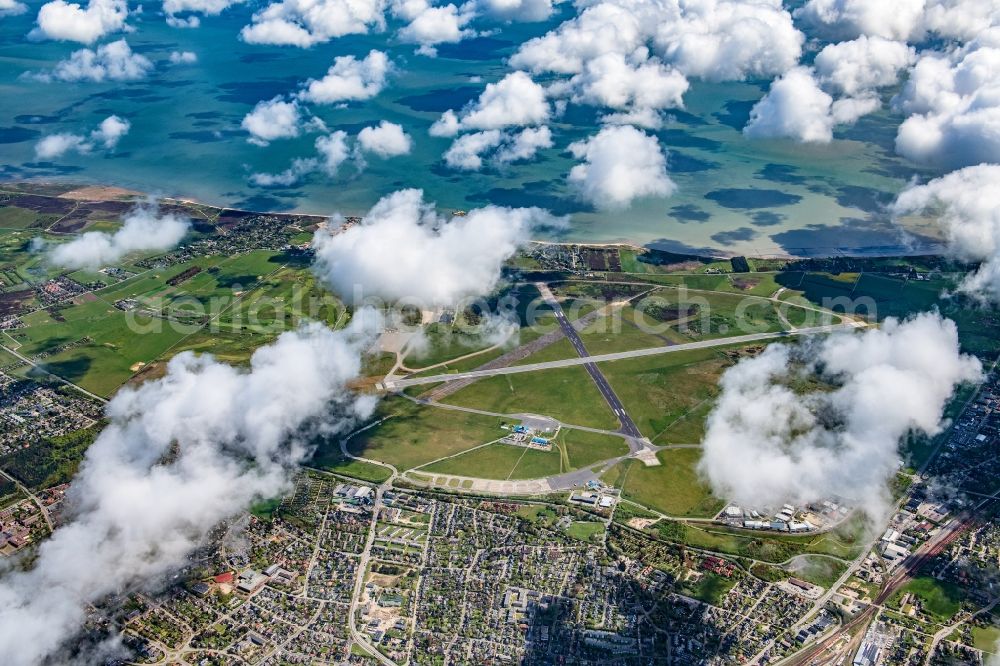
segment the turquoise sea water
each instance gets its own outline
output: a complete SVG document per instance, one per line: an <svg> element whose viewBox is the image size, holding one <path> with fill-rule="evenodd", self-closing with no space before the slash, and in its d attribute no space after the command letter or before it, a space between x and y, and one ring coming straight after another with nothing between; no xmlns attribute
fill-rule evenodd
<svg viewBox="0 0 1000 666"><path fill-rule="evenodd" d="M598 213L578 200L564 178L576 161L565 151L568 144L597 132L600 110L572 105L552 126L555 144L536 161L475 173L450 171L440 158L451 140L428 136L427 130L443 110L460 107L509 71L504 61L521 42L543 33L571 14L571 6L547 23L501 26L494 34L440 47L437 59L414 54L412 46L394 41L395 25L382 34L346 37L309 49L246 45L237 36L256 6L237 6L218 17L204 17L200 29L170 29L153 4L128 21L136 30L124 35L132 47L157 64L149 78L133 83L43 83L21 75L47 70L82 45L26 40L40 2L22 16L0 18L0 174L6 178L66 178L257 210L360 214L382 196L402 187L419 187L443 209L466 209L489 203L517 206L533 205L572 215L573 225L560 239L599 242L626 241L682 250L713 248L758 254L825 254L841 252L888 252L931 243L929 235L904 239L882 210L913 175L931 176L894 155L892 145L899 119L886 111L841 132L830 146L808 146L782 141L748 141L740 133L753 103L766 91L767 82L712 84L693 81L684 108L657 135L669 154L670 175L679 187L674 197L639 201L622 213ZM341 106L312 106L330 128L352 133L383 118L401 124L415 141L412 155L386 160L371 157L363 172L346 165L335 179L317 173L292 188L258 188L247 183L250 172L284 170L293 158L311 155L315 134L260 147L249 144L239 122L256 102L296 90L303 80L321 77L337 55L363 56L374 47L388 52L398 70L377 99ZM67 155L50 164L35 163L34 144L43 135L56 132L86 133L112 112L131 120L132 128L113 154ZM195 65L171 65L166 60L173 50L192 51L199 57Z"/></svg>

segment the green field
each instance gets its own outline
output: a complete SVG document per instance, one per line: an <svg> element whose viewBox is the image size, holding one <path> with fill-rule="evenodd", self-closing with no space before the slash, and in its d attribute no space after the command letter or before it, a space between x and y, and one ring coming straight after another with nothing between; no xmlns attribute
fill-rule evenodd
<svg viewBox="0 0 1000 666"><path fill-rule="evenodd" d="M579 469L606 460L626 455L630 452L627 445L621 437L586 431L566 428L562 428L556 439L557 444L565 451L569 469Z"/></svg>
<svg viewBox="0 0 1000 666"><path fill-rule="evenodd" d="M566 534L571 537L580 541L593 542L597 540L604 534L605 528L604 523L591 521L575 521L568 526L566 530Z"/></svg>
<svg viewBox="0 0 1000 666"><path fill-rule="evenodd" d="M713 605L719 605L722 599L735 585L737 581L711 572L705 572L695 584L686 583L682 587L683 593L687 595Z"/></svg>
<svg viewBox="0 0 1000 666"><path fill-rule="evenodd" d="M803 556L795 561L793 566L788 568L788 574L826 588L830 587L847 569L847 564L838 560L816 556Z"/></svg>
<svg viewBox="0 0 1000 666"><path fill-rule="evenodd" d="M974 646L978 649L990 654L996 654L1000 640L1000 627L991 626L985 627L974 627L972 631Z"/></svg>
<svg viewBox="0 0 1000 666"><path fill-rule="evenodd" d="M935 620L942 623L946 622L960 610L965 593L959 586L927 576L919 576L911 581L903 588L903 592L910 592L921 600L923 609Z"/></svg>
<svg viewBox="0 0 1000 666"><path fill-rule="evenodd" d="M506 444L496 443L469 451L457 456L441 460L425 467L420 468L421 472L462 476L491 479L506 480L527 450L526 448ZM555 462L558 466L558 455Z"/></svg>
<svg viewBox="0 0 1000 666"><path fill-rule="evenodd" d="M709 487L698 477L695 467L700 457L700 449L694 448L662 450L656 456L661 462L660 466L648 467L640 462L631 460L623 463L629 467L624 476L623 497L671 516L682 517L712 517L724 507L725 502L713 496Z"/></svg>
<svg viewBox="0 0 1000 666"><path fill-rule="evenodd" d="M380 483L391 477L391 470L383 466L343 457L337 448L330 446L317 451L310 464L326 471L374 483Z"/></svg>
<svg viewBox="0 0 1000 666"><path fill-rule="evenodd" d="M505 433L499 427L499 419L480 415L419 405L402 398L388 398L381 403L374 418L379 419L387 417L382 423L355 436L349 441L349 449L352 454L391 463L401 471L450 455L460 452L499 438Z"/></svg>
<svg viewBox="0 0 1000 666"><path fill-rule="evenodd" d="M549 416L565 423L603 429L614 430L620 425L583 366L573 366L530 373L493 376L477 381L443 400L448 404L507 414L531 413Z"/></svg>
<svg viewBox="0 0 1000 666"><path fill-rule="evenodd" d="M600 368L643 434L657 445L698 443L703 433L701 425L711 402L718 393L717 382L723 371L732 362L723 354L724 347L667 353L661 355L601 363Z"/></svg>

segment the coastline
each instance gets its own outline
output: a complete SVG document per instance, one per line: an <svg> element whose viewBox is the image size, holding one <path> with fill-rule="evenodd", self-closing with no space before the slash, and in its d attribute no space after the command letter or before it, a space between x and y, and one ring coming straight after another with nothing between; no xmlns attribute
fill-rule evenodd
<svg viewBox="0 0 1000 666"><path fill-rule="evenodd" d="M896 247L874 246L867 248L814 248L802 253L776 252L745 252L705 247L671 247L675 241L665 238L643 243L627 238L613 238L592 240L567 237L556 240L548 238L534 238L529 241L535 245L574 246L601 248L617 248L641 252L652 250L705 259L725 260L739 255L757 259L788 260L843 258L869 258L914 256L938 256L943 254L944 243L922 247L908 247L902 244ZM157 195L117 185L101 184L72 179L14 179L0 181L0 190L7 188L25 193L88 202L137 202L154 198L161 203L199 209L213 209L220 216L228 213L238 215L265 215L302 218L318 223L328 221L332 215L294 211L253 210L209 203L181 195ZM363 217L364 211L341 213L345 217ZM54 188L67 188L56 194L39 191ZM443 209L443 212L455 212L460 209Z"/></svg>

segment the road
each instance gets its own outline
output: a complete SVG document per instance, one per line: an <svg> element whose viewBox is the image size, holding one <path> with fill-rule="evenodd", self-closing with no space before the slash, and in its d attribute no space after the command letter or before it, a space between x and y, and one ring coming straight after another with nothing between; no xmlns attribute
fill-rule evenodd
<svg viewBox="0 0 1000 666"><path fill-rule="evenodd" d="M807 328L789 331L753 334L655 347L529 364L463 372L385 381L377 386L380 390L395 391L411 386L449 382L467 379L545 370L613 361L721 346L744 344L797 336L827 333L864 327L866 325L857 321L848 323Z"/></svg>
<svg viewBox="0 0 1000 666"><path fill-rule="evenodd" d="M39 509L44 520L50 532L54 530L54 525L47 508L39 498L27 487L16 478L7 472L0 470L0 475L8 479L15 484L18 489L36 504Z"/></svg>
<svg viewBox="0 0 1000 666"><path fill-rule="evenodd" d="M384 655L372 646L364 634L357 628L356 615L364 584L365 576L371 557L371 550L377 534L377 525L378 517L382 504L383 493L392 486L393 481L396 477L396 471L394 467L392 476L377 487L374 503L372 507L373 515L372 521L360 559L355 580L354 590L348 612L348 624L352 640L378 661L385 666L397 666L395 662Z"/></svg>

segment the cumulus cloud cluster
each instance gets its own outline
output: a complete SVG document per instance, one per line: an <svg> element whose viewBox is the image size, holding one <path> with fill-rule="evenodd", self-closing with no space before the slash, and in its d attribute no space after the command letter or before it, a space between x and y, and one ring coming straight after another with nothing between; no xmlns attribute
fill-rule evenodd
<svg viewBox="0 0 1000 666"><path fill-rule="evenodd" d="M240 38L249 43L298 46L305 48L339 37L385 30L387 11L405 23L396 33L397 41L418 45L417 53L435 57L437 44L455 43L478 33L469 26L477 18L505 21L542 21L552 13L552 0L471 0L460 3L434 4L428 0L278 0L254 14L251 24L242 29ZM200 2L204 0L185 0L189 2ZM222 3L227 0L207 0Z"/></svg>
<svg viewBox="0 0 1000 666"><path fill-rule="evenodd" d="M306 129L326 129L321 120L308 114L302 107L301 103L328 104L369 99L382 91L393 66L384 52L371 50L362 60L351 56L336 57L333 64L321 79L308 79L300 91L287 99L280 95L270 100L258 102L244 118L240 126L250 134L249 142L264 146L272 141L297 137Z"/></svg>
<svg viewBox="0 0 1000 666"><path fill-rule="evenodd" d="M107 35L124 29L129 12L126 0L88 0L87 6L62 0L51 0L40 8L36 20L37 26L29 35L35 39L47 39L80 42L90 44Z"/></svg>
<svg viewBox="0 0 1000 666"><path fill-rule="evenodd" d="M394 0L392 7L393 14L410 22L398 31L398 38L405 43L419 44L418 53L432 57L436 55L435 45L445 43L456 43L464 39L476 35L475 31L467 27L475 15L475 3L466 3L460 7L452 3L434 6L426 0Z"/></svg>
<svg viewBox="0 0 1000 666"><path fill-rule="evenodd" d="M218 15L231 6L240 3L244 0L163 0L163 10L167 17L167 23L173 27L184 28L197 28L200 24L199 14L214 16ZM183 17L177 16L184 13Z"/></svg>
<svg viewBox="0 0 1000 666"><path fill-rule="evenodd" d="M313 240L316 257L315 270L318 276L344 299L357 304L372 298L390 302L402 301L423 307L454 306L464 299L489 294L500 281L502 264L529 240L531 232L542 227L562 227L566 221L538 208L510 208L490 206L469 211L466 215L443 218L436 213L433 204L423 201L423 191L408 188L382 198L365 216L362 222L343 231L318 230Z"/></svg>
<svg viewBox="0 0 1000 666"><path fill-rule="evenodd" d="M124 216L122 226L114 232L86 232L66 243L55 245L46 254L47 259L55 265L72 270L86 268L94 270L114 264L130 253L138 251L165 250L175 247L188 231L191 222L186 218L171 214L160 216L156 205L139 206Z"/></svg>
<svg viewBox="0 0 1000 666"><path fill-rule="evenodd" d="M834 128L840 124L851 124L862 116L875 111L882 105L878 90L896 84L902 71L912 64L916 57L914 49L906 44L877 37L861 36L854 40L827 45L816 56L813 68L797 66L773 82L769 91L751 111L751 118L743 133L752 138L790 138L803 142L826 143L832 141Z"/></svg>
<svg viewBox="0 0 1000 666"><path fill-rule="evenodd" d="M797 10L795 15L811 28L830 39L851 39L863 35L874 36L896 41L921 42L935 36L945 39L965 40L970 39L997 22L1000 17L1000 9L992 1L972 0L810 0Z"/></svg>
<svg viewBox="0 0 1000 666"><path fill-rule="evenodd" d="M365 34L371 29L381 30L385 28L385 0L282 0L270 4L253 15L252 22L241 30L240 38L249 43L298 46L304 48L350 34Z"/></svg>
<svg viewBox="0 0 1000 666"><path fill-rule="evenodd" d="M251 135L248 141L264 147L274 140L298 137L302 130L303 116L301 108L296 100L286 101L279 96L270 100L258 102L254 107L242 120L241 127Z"/></svg>
<svg viewBox="0 0 1000 666"><path fill-rule="evenodd" d="M455 140L443 156L446 164L451 168L468 171L479 171L487 160L496 165L502 165L534 158L539 151L553 146L551 131L546 125L536 128L526 128L518 132L510 132L493 129L463 135Z"/></svg>
<svg viewBox="0 0 1000 666"><path fill-rule="evenodd" d="M785 71L798 61L804 37L794 26L790 15L779 0L603 0L585 5L579 15L543 36L524 43L512 59L512 65L536 72L575 74L582 72L587 62L606 53L637 56L646 48L685 75L717 81L772 75Z"/></svg>
<svg viewBox="0 0 1000 666"><path fill-rule="evenodd" d="M314 144L316 151L316 156L295 159L289 168L277 174L262 172L251 174L250 181L255 185L264 187L291 186L309 174L320 172L332 177L337 175L342 165L353 157L358 170L364 169L366 165L365 155L372 154L384 159L408 154L412 147L412 140L399 124L382 121L379 125L363 128L357 136L352 151L350 138L345 131L340 130L318 137Z"/></svg>
<svg viewBox="0 0 1000 666"><path fill-rule="evenodd" d="M654 196L663 197L671 195L677 187L667 174L666 158L656 138L630 126L610 126L603 129L591 138L569 145L573 156L585 161L573 167L569 174L569 183L577 188L582 198L603 210L621 210L628 207L636 198Z"/></svg>
<svg viewBox="0 0 1000 666"><path fill-rule="evenodd" d="M408 154L412 147L412 139L403 129L400 125L383 120L376 126L365 127L359 132L357 137L358 145L361 151L374 154L380 157L385 158Z"/></svg>
<svg viewBox="0 0 1000 666"><path fill-rule="evenodd" d="M743 360L726 372L720 380L721 394L708 419L699 469L718 495L749 506L774 507L786 502L803 503L838 496L865 509L873 517L881 517L888 505L888 482L898 467L900 439L910 432L938 433L944 409L957 384L979 380L982 367L976 358L960 353L955 323L927 312L904 322L889 318L881 328L858 333L838 333L797 346L773 344L757 357ZM796 392L793 383L817 375L835 387L828 391Z"/></svg>
<svg viewBox="0 0 1000 666"><path fill-rule="evenodd" d="M434 136L454 136L461 131L470 130L500 129L505 127L542 124L548 121L552 114L552 107L548 101L544 87L534 82L528 74L521 70L508 74L498 82L487 84L479 98L457 113L453 110L446 111L432 126L430 132Z"/></svg>
<svg viewBox="0 0 1000 666"><path fill-rule="evenodd" d="M75 152L81 154L91 153L96 148L102 148L109 151L114 149L122 137L128 134L131 127L130 122L115 115L104 119L97 128L86 135L70 133L59 133L46 136L35 144L35 155L37 159L44 160L56 159L68 153Z"/></svg>
<svg viewBox="0 0 1000 666"><path fill-rule="evenodd" d="M27 11L27 5L24 4L15 0L0 0L0 17L7 16L14 16L22 14Z"/></svg>
<svg viewBox="0 0 1000 666"><path fill-rule="evenodd" d="M0 640L6 665L33 666L57 651L82 625L87 605L108 594L153 581L178 568L218 523L246 509L253 501L286 492L293 469L308 451L304 435L307 431L338 431L371 414L374 399L353 394L345 386L361 372L360 355L371 343L379 322L372 310L360 310L348 328L335 332L317 323L286 334L255 352L246 371L221 363L209 355L179 354L168 363L166 376L136 388L124 387L106 407L110 424L88 450L69 495L68 521L40 546L33 566L25 571L7 570L0 580Z"/></svg>
<svg viewBox="0 0 1000 666"><path fill-rule="evenodd" d="M297 96L300 100L321 104L330 104L340 102L371 99L384 88L391 66L388 56L382 51L372 50L362 59L357 59L353 56L336 57L333 64L324 77L307 81L303 89Z"/></svg>
<svg viewBox="0 0 1000 666"><path fill-rule="evenodd" d="M946 168L958 168L988 160L997 161L996 89L1000 16L1000 7L993 1L970 0L808 0L794 15L817 36L836 42L827 44L816 56L813 67L799 67L775 81L769 94L757 105L745 133L752 137L785 137L806 142L830 142L835 125L853 122L881 107L880 90L897 84L901 71L909 72L903 93L893 100L895 108L911 115L900 127L896 142L897 152L915 161ZM919 56L913 45L924 46Z"/></svg>
<svg viewBox="0 0 1000 666"><path fill-rule="evenodd" d="M144 78L153 70L153 63L143 55L133 52L125 38L90 49L85 48L72 52L69 58L61 61L50 71L32 75L36 79L44 81L91 81L95 82L112 81L132 81Z"/></svg>
<svg viewBox="0 0 1000 666"><path fill-rule="evenodd" d="M274 174L265 172L255 173L250 176L250 181L255 185L263 187L288 186L295 184L305 176L312 173L321 172L331 177L336 176L340 168L349 158L351 154L346 132L340 130L318 137L314 143L316 155L312 157L295 159L289 168L279 173Z"/></svg>
<svg viewBox="0 0 1000 666"><path fill-rule="evenodd" d="M896 140L897 152L915 161L947 168L958 168L985 162L1000 162L1000 28L994 28L980 34L977 38L964 46L947 53L930 52L922 55L914 67L904 88L895 101L896 107L910 115L899 128Z"/></svg>
<svg viewBox="0 0 1000 666"><path fill-rule="evenodd" d="M965 279L961 288L969 293L978 294L1000 303L1000 165L984 164L958 170L922 185L913 185L902 192L892 206L892 213L898 217L920 214L932 215L942 229L950 254L963 261L982 262L978 270Z"/></svg>
<svg viewBox="0 0 1000 666"><path fill-rule="evenodd" d="M515 71L495 83L488 83L479 97L457 113L453 110L446 111L430 128L431 136L452 137L464 131L477 130L457 138L443 156L448 167L463 170L478 170L484 166L484 155L489 154L493 164L504 164L533 158L538 151L553 146L551 130L545 124L553 116L553 108L547 98L547 91L523 71ZM518 126L529 126L516 133L506 129Z"/></svg>

